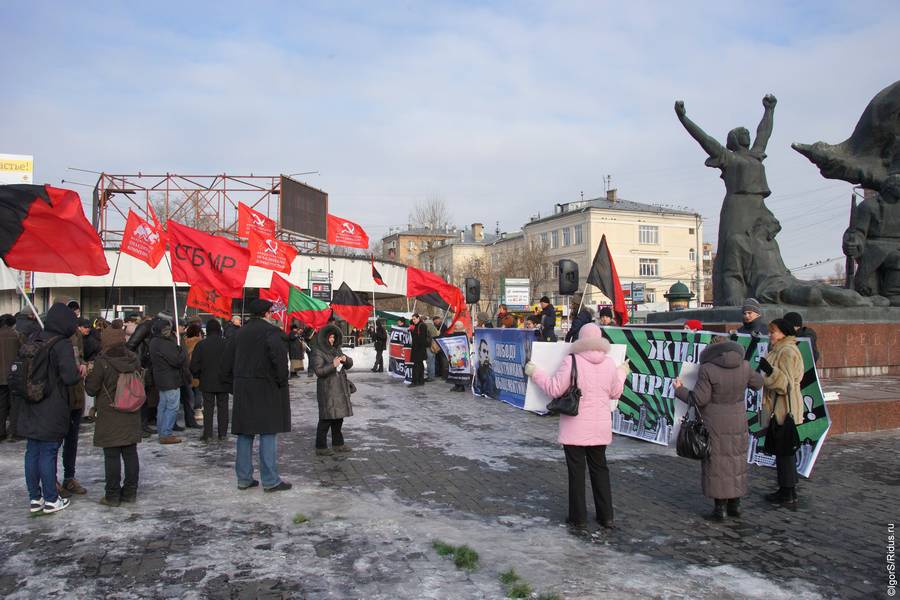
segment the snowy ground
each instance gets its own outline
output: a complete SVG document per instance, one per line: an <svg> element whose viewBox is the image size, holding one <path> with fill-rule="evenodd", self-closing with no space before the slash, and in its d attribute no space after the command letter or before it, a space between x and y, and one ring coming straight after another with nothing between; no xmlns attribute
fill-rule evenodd
<svg viewBox="0 0 900 600"><path fill-rule="evenodd" d="M793 598L852 597L855 592L818 584L815 574L773 578L764 563L781 559L771 540L763 539L755 560L728 560L728 539L744 537L747 525L710 525L703 521L695 467L677 492L685 497L666 506L656 501L642 505L619 479L652 485L659 463L682 465L670 449L619 437L610 449L619 527L614 533L595 532L589 537L572 536L560 522L565 513L564 464L555 441L556 421L523 413L501 403L447 391L447 384L430 384L421 392L367 371L350 373L360 391L354 397L355 415L345 422L345 435L355 451L346 457L314 458L312 436L316 417L314 380L292 380L294 432L280 436L281 476L295 485L290 492L237 491L233 471L233 443L202 445L193 431L183 445L161 446L153 439L140 445L141 480L138 504L113 509L97 504L103 488L102 453L91 446L92 426L83 427L77 475L89 492L59 514L29 518L22 469L23 444L0 444L0 594L10 598L53 597L101 598L503 598L505 594L497 575L513 566L539 593L556 593L562 598ZM467 544L481 554L478 571L461 571L431 548L436 538L451 544ZM654 521L656 510L683 511L678 531L644 531L641 524ZM659 549L681 545L708 550L709 560L686 559ZM299 512L309 519L305 524L292 522Z"/></svg>

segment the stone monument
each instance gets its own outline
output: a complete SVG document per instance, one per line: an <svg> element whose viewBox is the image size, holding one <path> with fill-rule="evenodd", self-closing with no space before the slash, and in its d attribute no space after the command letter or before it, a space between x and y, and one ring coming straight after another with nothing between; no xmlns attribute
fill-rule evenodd
<svg viewBox="0 0 900 600"><path fill-rule="evenodd" d="M854 289L871 300L877 306L900 306L900 80L884 89L871 100L861 116L851 137L836 146L821 142L810 145L796 143L791 146L818 166L822 175L827 178L843 180L879 193L873 198L866 198L853 212L850 225L843 237L843 252L856 263L855 274L851 282Z"/></svg>
<svg viewBox="0 0 900 600"><path fill-rule="evenodd" d="M681 123L709 156L704 165L720 169L726 192L720 213L717 254L713 266L713 297L715 306L740 306L744 298L754 297L764 303L809 306L871 306L873 302L854 291L796 279L785 266L775 237L781 229L780 223L764 202L770 192L763 163L766 148L773 129L774 111L777 101L773 95L766 95L762 101L764 112L752 144L749 131L742 126L729 131L724 147L687 117L683 101L675 102L675 111Z"/></svg>

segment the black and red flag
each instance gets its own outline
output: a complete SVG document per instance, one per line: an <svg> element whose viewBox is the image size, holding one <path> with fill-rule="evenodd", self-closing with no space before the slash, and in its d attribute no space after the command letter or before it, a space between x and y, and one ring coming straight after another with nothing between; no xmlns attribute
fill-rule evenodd
<svg viewBox="0 0 900 600"><path fill-rule="evenodd" d="M1 185L0 190L0 256L9 267L29 271L99 276L109 273L109 268L99 236L84 214L80 198L76 192L47 185Z"/></svg>
<svg viewBox="0 0 900 600"><path fill-rule="evenodd" d="M352 326L358 329L364 329L373 312L373 306L365 301L344 282L332 295L331 307L334 312L345 320Z"/></svg>
<svg viewBox="0 0 900 600"><path fill-rule="evenodd" d="M381 275L375 267L375 258L373 255L372 260L372 277L378 285L382 285L387 288L387 285L381 277Z"/></svg>
<svg viewBox="0 0 900 600"><path fill-rule="evenodd" d="M624 327L628 322L628 312L619 278L604 234L594 258L592 265L587 277L587 283L595 286L600 289L603 294L612 301L617 324Z"/></svg>

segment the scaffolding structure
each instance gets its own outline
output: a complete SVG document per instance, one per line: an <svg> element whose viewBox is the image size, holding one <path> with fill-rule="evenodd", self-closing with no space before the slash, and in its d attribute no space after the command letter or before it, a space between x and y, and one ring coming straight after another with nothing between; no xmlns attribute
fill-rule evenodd
<svg viewBox="0 0 900 600"><path fill-rule="evenodd" d="M151 205L161 220L166 221L170 219L209 233L237 239L238 202L242 202L276 221L276 237L293 245L301 252L319 252L324 243L282 230L280 221L281 175L263 176L257 175L239 176L223 174L207 175L181 175L177 174L151 175L139 172L135 174L119 174L101 173L93 192L92 221L105 247L118 248L121 244L129 209L146 218L147 204Z"/></svg>

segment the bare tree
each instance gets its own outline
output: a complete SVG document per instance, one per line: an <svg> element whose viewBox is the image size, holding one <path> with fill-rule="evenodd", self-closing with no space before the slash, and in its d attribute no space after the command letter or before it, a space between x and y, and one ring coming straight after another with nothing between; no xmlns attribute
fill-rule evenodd
<svg viewBox="0 0 900 600"><path fill-rule="evenodd" d="M219 230L219 225L217 221L217 211L215 207L208 204L199 191L194 191L187 194L170 194L167 207L164 194L151 195L150 204L161 222L165 222L171 219L188 226L205 231L213 232Z"/></svg>
<svg viewBox="0 0 900 600"><path fill-rule="evenodd" d="M429 198L420 202L414 206L409 216L410 223L416 227L437 231L443 230L449 227L450 219L450 214L446 204L443 198L437 195L434 195Z"/></svg>
<svg viewBox="0 0 900 600"><path fill-rule="evenodd" d="M518 247L513 251L505 254L505 259L502 265L502 272L504 277L512 277L529 278L532 290L532 294L536 294L542 284L546 281L550 263L546 255L547 246L541 242L538 237L530 240L526 239L523 245Z"/></svg>
<svg viewBox="0 0 900 600"><path fill-rule="evenodd" d="M463 267L458 283L463 286L465 277L472 277L479 280L481 288L481 300L479 304L480 310L486 310L490 312L494 311L495 301L499 302L499 295L501 272L499 266L502 262L496 261L492 256L488 255L483 258L470 257Z"/></svg>

